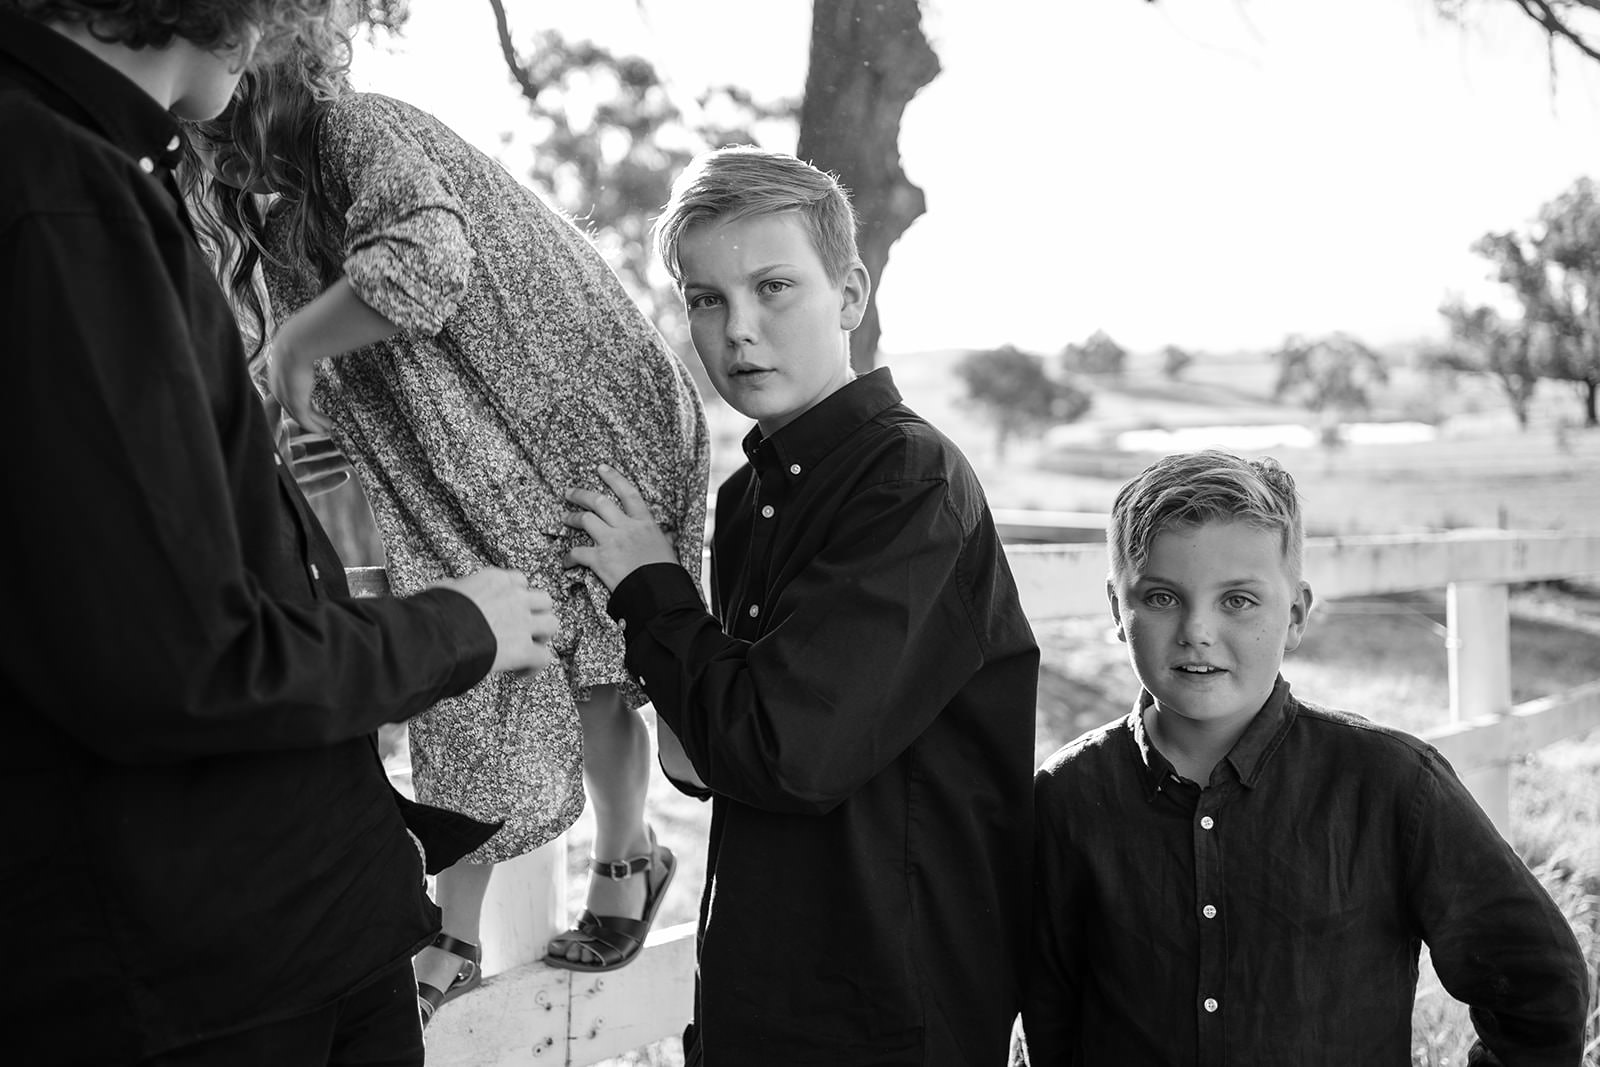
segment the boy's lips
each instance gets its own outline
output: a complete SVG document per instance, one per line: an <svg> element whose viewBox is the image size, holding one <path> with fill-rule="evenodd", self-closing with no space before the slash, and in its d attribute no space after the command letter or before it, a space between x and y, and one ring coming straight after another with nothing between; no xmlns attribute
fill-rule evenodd
<svg viewBox="0 0 1600 1067"><path fill-rule="evenodd" d="M1172 668L1175 672L1192 677L1205 677L1214 676L1226 673L1225 669L1209 664L1176 664Z"/></svg>
<svg viewBox="0 0 1600 1067"><path fill-rule="evenodd" d="M740 362L728 367L728 377L737 379L763 375L772 372L771 368Z"/></svg>

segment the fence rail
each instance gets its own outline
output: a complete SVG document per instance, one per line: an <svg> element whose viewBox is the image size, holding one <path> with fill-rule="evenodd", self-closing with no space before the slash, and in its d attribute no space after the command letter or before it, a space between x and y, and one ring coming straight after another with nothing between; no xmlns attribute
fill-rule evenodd
<svg viewBox="0 0 1600 1067"><path fill-rule="evenodd" d="M1502 830L1509 812L1509 765L1514 758L1559 740L1600 728L1600 662L1595 663L1596 680L1565 692L1514 706L1511 702L1508 587L1512 584L1600 574L1600 534L1488 531L1418 536L1389 536L1308 540L1305 560L1306 576L1320 600L1446 589L1451 718L1423 736L1440 748ZM511 920L485 924L486 970L495 977L439 1014L428 1032L429 1062L436 1067L493 1067L535 1064L588 1065L677 1033L691 1012L694 964L692 923L654 931L636 963L605 976L550 969L537 961L564 899L565 842L563 838L497 871L491 892ZM1016 545L1007 550L1028 617L1041 620L1106 614L1104 546L1095 544ZM1049 518L1008 515L1030 537L1048 532ZM383 592L381 576L352 571L355 580L370 591Z"/></svg>

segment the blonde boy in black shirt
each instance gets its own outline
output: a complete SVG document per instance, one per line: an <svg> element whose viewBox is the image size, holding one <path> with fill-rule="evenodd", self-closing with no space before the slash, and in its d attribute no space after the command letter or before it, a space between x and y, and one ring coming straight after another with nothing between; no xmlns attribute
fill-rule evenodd
<svg viewBox="0 0 1600 1067"><path fill-rule="evenodd" d="M1033 1065L1407 1066L1420 943L1451 994L1470 1005L1480 1040L1469 1063L1578 1067L1587 1001L1584 961L1560 912L1434 749L1410 735L1299 700L1278 673L1283 654L1297 647L1309 618L1313 593L1301 577L1302 523L1294 482L1276 463L1209 451L1163 458L1124 487L1114 503L1109 530L1111 610L1143 690L1130 715L1077 739L1048 760L1036 781L1035 936L1024 1016Z"/></svg>
<svg viewBox="0 0 1600 1067"><path fill-rule="evenodd" d="M581 510L569 519L597 542L570 555L614 589L610 610L625 621L629 665L640 677L658 712L663 766L680 788L712 797L713 813L699 943L695 1023L685 1035L688 1064L967 1064L1003 1061L1019 994L1031 852L1028 802L1038 656L980 486L956 447L902 404L886 368L854 378L847 339L865 309L869 279L856 253L853 211L833 178L788 155L730 148L701 157L679 181L657 231L664 258L683 291L696 350L719 394L757 424L743 442L748 461L718 491L712 569L713 617L631 486L610 471L602 476L616 498L583 489L568 496Z"/></svg>

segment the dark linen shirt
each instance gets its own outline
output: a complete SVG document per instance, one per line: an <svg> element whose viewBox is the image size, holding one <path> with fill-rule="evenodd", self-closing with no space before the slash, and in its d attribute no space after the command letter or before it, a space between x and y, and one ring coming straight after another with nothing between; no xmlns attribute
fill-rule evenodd
<svg viewBox="0 0 1600 1067"><path fill-rule="evenodd" d="M1049 758L1036 779L1035 943L1024 1020L1034 1067L1174 1065L1404 1067L1410 1063L1411 1016L1422 942L1450 995L1470 1005L1481 1042L1471 1062L1578 1067L1586 1001L1585 964L1564 917L1435 749L1410 735L1295 699L1281 677L1272 696L1203 788L1177 776L1144 727L1145 693L1131 714L1078 739Z"/></svg>
<svg viewBox="0 0 1600 1067"><path fill-rule="evenodd" d="M713 808L699 938L697 1036L709 1065L1003 1064L1018 999L1028 906L1031 772L1038 654L980 486L956 447L902 404L887 369L852 382L767 439L754 429L744 442L749 462L719 488L713 544L713 619L683 568L661 563L641 568L617 586L611 610L625 621L629 662L711 793Z"/></svg>
<svg viewBox="0 0 1600 1067"><path fill-rule="evenodd" d="M175 121L132 82L53 30L0 11L0 354L5 360L10 454L0 468L3 635L0 650L3 782L14 809L0 844L0 893L28 959L0 999L7 1062L111 1065L323 1006L404 957L436 927L437 914L421 892L421 869L369 736L378 723L401 720L476 682L493 662L494 638L470 600L442 589L407 600L346 600L341 565L286 469L279 467L229 308L196 245L171 180Z"/></svg>

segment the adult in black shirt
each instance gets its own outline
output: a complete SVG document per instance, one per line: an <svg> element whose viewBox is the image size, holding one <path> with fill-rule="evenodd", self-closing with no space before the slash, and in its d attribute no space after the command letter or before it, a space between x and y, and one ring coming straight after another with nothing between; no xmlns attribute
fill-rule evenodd
<svg viewBox="0 0 1600 1067"><path fill-rule="evenodd" d="M1030 795L1038 655L980 485L956 447L903 404L887 369L852 377L847 334L859 321L867 290L847 201L832 178L791 157L739 148L710 154L682 178L663 218L667 260L681 283L697 352L721 395L758 424L743 441L748 462L719 489L712 552L713 616L627 482L603 472L621 504L588 490L568 494L584 510L569 519L597 541L570 554L614 589L609 609L626 623L627 658L656 706L664 769L681 788L710 796L713 808L699 935L696 1015L685 1041L690 1065L1002 1064L1018 1006L1030 880Z"/></svg>
<svg viewBox="0 0 1600 1067"><path fill-rule="evenodd" d="M1 468L6 639L0 642L0 701L7 728L5 783L19 811L0 846L0 886L25 952L0 1004L7 1061L34 1064L327 1062L340 1056L354 998L396 1014L391 1063L421 1063L409 955L437 930L437 913L422 891L422 866L377 758L370 732L468 688L492 669L534 668L548 663L549 601L512 572L484 571L406 600L347 600L340 563L275 451L229 308L196 244L171 179L181 118L203 118L223 106L253 45L277 31L281 4L141 4L87 26L77 4L0 0L0 347L5 359L12 454Z"/></svg>

